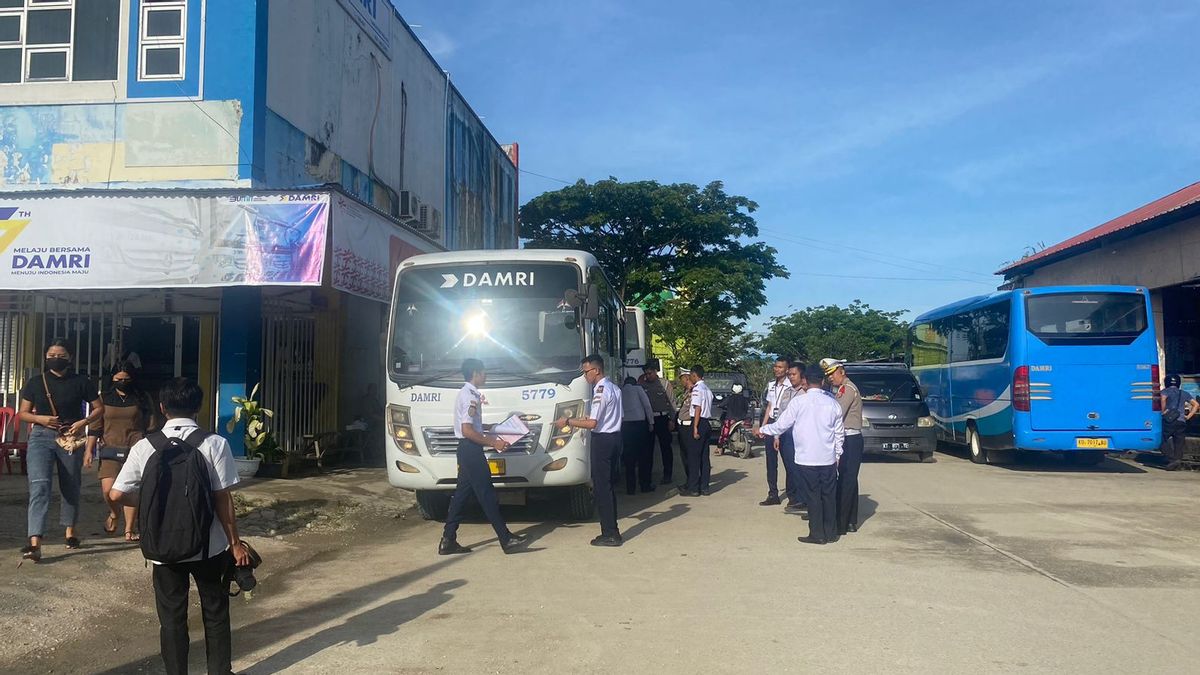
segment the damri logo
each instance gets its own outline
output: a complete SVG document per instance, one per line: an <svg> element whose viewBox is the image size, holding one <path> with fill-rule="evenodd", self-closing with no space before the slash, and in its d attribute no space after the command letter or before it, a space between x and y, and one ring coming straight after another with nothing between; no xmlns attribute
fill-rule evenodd
<svg viewBox="0 0 1200 675"><path fill-rule="evenodd" d="M90 271L91 255L90 247L82 246L61 246L57 247L12 247L11 270L13 275L45 275L86 274ZM0 207L0 251L7 250L30 223L30 212L21 210L17 207Z"/></svg>
<svg viewBox="0 0 1200 675"><path fill-rule="evenodd" d="M459 286L461 280L462 288L481 287L524 286L535 286L535 272L486 272L481 274L471 273L462 273L461 278L457 274L441 274L443 281L440 287L444 289Z"/></svg>

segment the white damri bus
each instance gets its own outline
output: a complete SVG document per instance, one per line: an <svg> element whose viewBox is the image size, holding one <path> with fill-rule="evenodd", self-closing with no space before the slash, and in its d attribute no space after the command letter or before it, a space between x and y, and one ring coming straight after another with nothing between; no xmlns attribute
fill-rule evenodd
<svg viewBox="0 0 1200 675"><path fill-rule="evenodd" d="M640 352L625 353L625 307L591 253L566 250L496 250L417 255L403 262L397 274L388 335L387 465L390 484L415 492L421 514L428 519L444 519L457 480L456 441L452 426L454 398L463 384L460 368L464 358L481 358L486 368L484 424L497 423L518 412L531 431L502 454L487 449L487 460L502 503L524 504L530 490L559 490L572 518L587 519L592 513L588 435L572 428L552 426L558 417L583 415L592 391L581 373L580 360L588 353L601 353L613 380L619 380L624 367L645 358Z"/></svg>

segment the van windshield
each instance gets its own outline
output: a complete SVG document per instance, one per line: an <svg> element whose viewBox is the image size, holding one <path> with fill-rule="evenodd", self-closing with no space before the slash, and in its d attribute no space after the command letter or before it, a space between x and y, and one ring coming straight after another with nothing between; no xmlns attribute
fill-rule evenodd
<svg viewBox="0 0 1200 675"><path fill-rule="evenodd" d="M863 401L918 401L922 400L920 389L916 381L910 374L903 372L863 372L847 372L850 378L858 388Z"/></svg>

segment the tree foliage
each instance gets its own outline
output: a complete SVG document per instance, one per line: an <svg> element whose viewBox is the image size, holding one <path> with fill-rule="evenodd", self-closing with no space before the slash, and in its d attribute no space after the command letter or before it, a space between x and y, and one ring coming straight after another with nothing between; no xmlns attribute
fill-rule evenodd
<svg viewBox="0 0 1200 675"><path fill-rule="evenodd" d="M828 306L810 307L787 316L772 317L770 331L757 345L765 352L784 355L810 362L828 357L857 361L898 357L903 354L906 337L906 323L901 320L904 311L886 312L872 308L856 299L848 307Z"/></svg>
<svg viewBox="0 0 1200 675"><path fill-rule="evenodd" d="M726 317L714 315L706 306L687 302L679 297L662 302L653 325L654 332L661 337L676 364L683 368L689 368L700 365L710 370L729 370L748 353L752 337L745 331L744 323L731 321Z"/></svg>
<svg viewBox="0 0 1200 675"><path fill-rule="evenodd" d="M582 180L564 188L538 196L521 208L522 235L530 248L576 248L594 253L619 293L630 305L662 296L664 290L689 305L686 311L666 302L650 302L645 305L651 320L675 312L675 325L687 318L718 322L720 332L753 315L765 302L765 281L788 274L775 259L776 250L760 242L746 243L742 240L759 234L752 214L758 206L746 197L727 194L721 182L715 181L702 188L684 183L664 185L654 181L621 182L613 177L590 184Z"/></svg>

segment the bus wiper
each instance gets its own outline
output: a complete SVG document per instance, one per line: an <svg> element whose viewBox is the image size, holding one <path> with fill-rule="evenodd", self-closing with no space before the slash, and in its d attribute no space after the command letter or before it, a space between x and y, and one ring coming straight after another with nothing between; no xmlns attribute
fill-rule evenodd
<svg viewBox="0 0 1200 675"><path fill-rule="evenodd" d="M445 370L433 375L421 379L414 382L402 384L396 379L401 376L393 375L392 380L402 387L409 387L424 386L445 378L460 374L460 371L454 370Z"/></svg>

